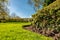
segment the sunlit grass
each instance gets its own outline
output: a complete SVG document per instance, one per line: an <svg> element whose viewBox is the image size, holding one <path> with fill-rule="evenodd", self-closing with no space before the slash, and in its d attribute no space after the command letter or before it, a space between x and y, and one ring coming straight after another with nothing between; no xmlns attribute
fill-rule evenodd
<svg viewBox="0 0 60 40"><path fill-rule="evenodd" d="M21 27L24 25L31 24L29 23L0 23L0 40L52 40L52 39L39 34L26 30Z"/></svg>

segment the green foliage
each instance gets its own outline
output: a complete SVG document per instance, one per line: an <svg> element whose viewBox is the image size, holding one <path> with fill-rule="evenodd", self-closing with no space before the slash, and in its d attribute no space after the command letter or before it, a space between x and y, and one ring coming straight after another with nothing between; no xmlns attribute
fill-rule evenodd
<svg viewBox="0 0 60 40"><path fill-rule="evenodd" d="M48 5L57 0L45 0L45 4Z"/></svg>
<svg viewBox="0 0 60 40"><path fill-rule="evenodd" d="M38 10L37 13L32 16L33 18L33 25L36 25L37 29L38 27L41 28L52 28L56 29L58 26L59 24L60 26L60 1L58 1L60 0L56 1L52 3L48 6L43 8L42 10Z"/></svg>

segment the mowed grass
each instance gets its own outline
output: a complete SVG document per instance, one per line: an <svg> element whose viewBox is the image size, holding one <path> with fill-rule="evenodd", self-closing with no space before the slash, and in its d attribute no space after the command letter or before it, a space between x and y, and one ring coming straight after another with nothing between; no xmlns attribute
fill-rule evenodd
<svg viewBox="0 0 60 40"><path fill-rule="evenodd" d="M39 34L26 30L21 27L24 25L31 24L29 23L0 23L0 40L52 40L52 38L49 38Z"/></svg>

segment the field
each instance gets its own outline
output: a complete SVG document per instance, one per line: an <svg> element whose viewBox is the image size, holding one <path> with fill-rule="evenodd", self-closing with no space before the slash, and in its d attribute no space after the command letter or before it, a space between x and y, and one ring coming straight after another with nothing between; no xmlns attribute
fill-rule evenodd
<svg viewBox="0 0 60 40"><path fill-rule="evenodd" d="M21 27L24 25L31 24L29 23L0 23L0 40L52 40L52 39L39 34L26 30Z"/></svg>

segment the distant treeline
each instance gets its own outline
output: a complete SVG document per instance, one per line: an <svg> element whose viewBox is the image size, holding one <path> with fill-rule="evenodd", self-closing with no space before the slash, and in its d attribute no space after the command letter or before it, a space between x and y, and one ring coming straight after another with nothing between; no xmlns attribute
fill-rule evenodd
<svg viewBox="0 0 60 40"><path fill-rule="evenodd" d="M7 6L8 5L8 1L10 0L0 0L0 22L27 22L31 21L31 18L21 18L14 13L10 14L12 15L9 14L10 12Z"/></svg>
<svg viewBox="0 0 60 40"><path fill-rule="evenodd" d="M2 19L0 19L0 22L31 22L33 20L30 18L5 18L7 19L4 18Z"/></svg>

